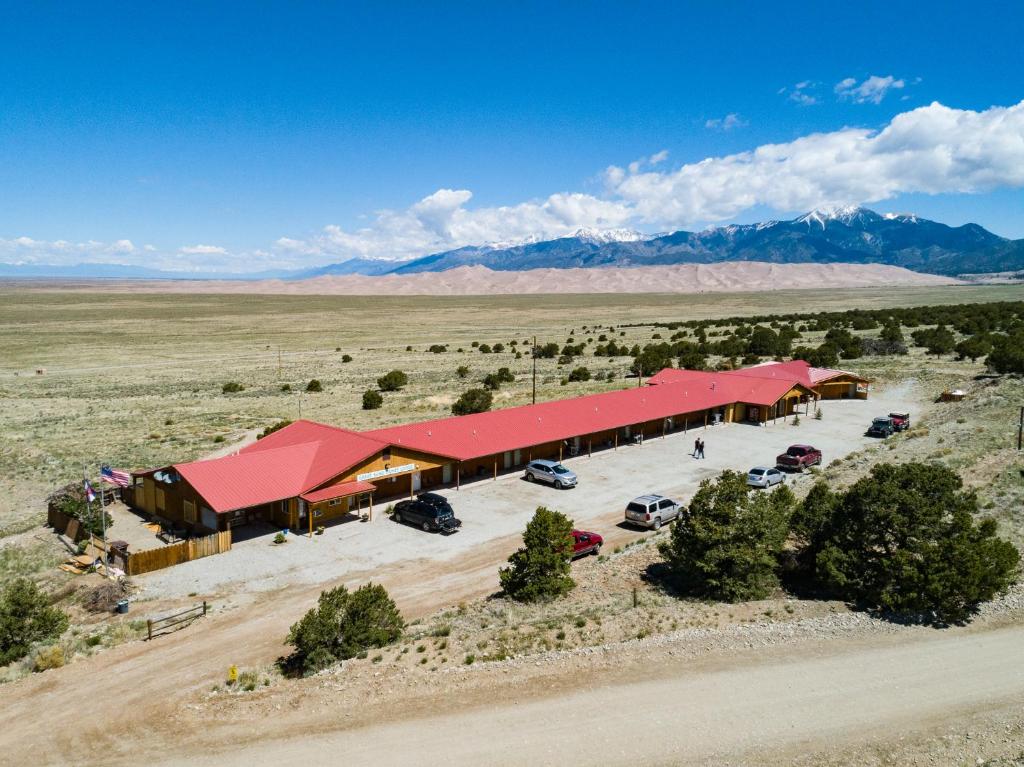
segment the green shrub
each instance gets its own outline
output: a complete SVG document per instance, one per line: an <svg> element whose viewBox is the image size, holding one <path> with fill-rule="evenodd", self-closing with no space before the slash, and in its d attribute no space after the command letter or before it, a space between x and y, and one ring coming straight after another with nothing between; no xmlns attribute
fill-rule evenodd
<svg viewBox="0 0 1024 767"><path fill-rule="evenodd" d="M465 415L475 413L484 412L490 410L493 400L491 392L485 389L477 388L467 390L462 394L456 402L452 405L451 410L454 415Z"/></svg>
<svg viewBox="0 0 1024 767"><path fill-rule="evenodd" d="M1014 334L994 337L992 350L986 358L986 365L992 371L1003 374L1008 373L1024 373L1024 331L1018 330Z"/></svg>
<svg viewBox="0 0 1024 767"><path fill-rule="evenodd" d="M51 606L45 594L32 582L25 578L19 578L10 582L0 593L0 667L26 656L34 643L56 639L68 627L68 616L60 610Z"/></svg>
<svg viewBox="0 0 1024 767"><path fill-rule="evenodd" d="M463 366L458 367L456 371L457 376L463 379L469 376L470 370L469 366Z"/></svg>
<svg viewBox="0 0 1024 767"><path fill-rule="evenodd" d="M259 676L258 671L252 670L245 670L240 673L238 677L238 686L244 691L252 691L256 689L259 681Z"/></svg>
<svg viewBox="0 0 1024 767"><path fill-rule="evenodd" d="M962 491L962 481L954 471L938 465L911 463L900 465L881 464L843 493L835 494L822 486L804 502L794 519L805 542L803 560L820 586L831 593L864 606L915 615L940 624L965 621L981 603L989 600L1013 583L1019 572L1020 554L1014 546L996 535L996 523L990 519L974 522L979 510L975 493Z"/></svg>
<svg viewBox="0 0 1024 767"><path fill-rule="evenodd" d="M267 427L257 435L257 439L261 439L271 434L292 424L293 420L281 420Z"/></svg>
<svg viewBox="0 0 1024 767"><path fill-rule="evenodd" d="M579 382L591 380L591 373L587 367L582 366L576 368L571 371L567 378L568 382Z"/></svg>
<svg viewBox="0 0 1024 767"><path fill-rule="evenodd" d="M241 383L232 381L222 384L222 393L235 393L243 391L245 387Z"/></svg>
<svg viewBox="0 0 1024 767"><path fill-rule="evenodd" d="M368 584L351 593L343 586L322 592L316 607L309 610L301 620L292 626L285 641L295 649L286 662L287 670L307 674L316 672L373 648L379 648L393 643L400 638L404 629L404 622L395 604L382 585Z"/></svg>
<svg viewBox="0 0 1024 767"><path fill-rule="evenodd" d="M353 360L352 356L348 354L344 354L341 359L342 363L348 363L352 361Z"/></svg>
<svg viewBox="0 0 1024 767"><path fill-rule="evenodd" d="M488 354L492 353L492 347L488 344L484 343L479 345L478 349L480 353L484 354Z"/></svg>
<svg viewBox="0 0 1024 767"><path fill-rule="evenodd" d="M217 435L213 438L213 442L218 444L221 443L225 442L225 437L222 435Z"/></svg>
<svg viewBox="0 0 1024 767"><path fill-rule="evenodd" d="M394 370L377 379L378 388L383 392L400 391L408 382L408 376L402 371L398 370Z"/></svg>
<svg viewBox="0 0 1024 767"><path fill-rule="evenodd" d="M314 393L323 391L323 389L321 381L317 379L311 379L305 387L305 391Z"/></svg>
<svg viewBox="0 0 1024 767"><path fill-rule="evenodd" d="M113 524L113 517L96 501L90 504L86 501L84 486L80 480L63 486L49 496L48 505L52 506L67 516L77 519L85 530L96 535L101 535L105 527L110 528Z"/></svg>
<svg viewBox="0 0 1024 767"><path fill-rule="evenodd" d="M428 349L429 352L436 354L444 353L448 351L447 345L432 344Z"/></svg>
<svg viewBox="0 0 1024 767"><path fill-rule="evenodd" d="M290 384L286 383L280 387L280 391L285 392L290 392L291 388Z"/></svg>
<svg viewBox="0 0 1024 767"><path fill-rule="evenodd" d="M365 391L362 397L362 409L367 410L377 409L381 407L383 403L383 396L378 391L370 389Z"/></svg>
<svg viewBox="0 0 1024 767"><path fill-rule="evenodd" d="M566 593L574 587L575 583L570 575L570 563L574 546L572 535L573 523L564 514L539 506L533 517L527 525L523 535L524 546L509 557L509 566L499 570L499 579L503 590L510 597L519 601L528 602L555 598Z"/></svg>
<svg viewBox="0 0 1024 767"><path fill-rule="evenodd" d="M283 544L287 542L287 538L283 532L277 532L273 539L273 543L278 545Z"/></svg>
<svg viewBox="0 0 1024 767"><path fill-rule="evenodd" d="M670 578L685 593L731 602L765 598L778 586L778 558L786 539L794 501L792 491L781 485L771 492L751 492L746 484L746 475L726 469L716 480L704 479L686 511L672 528L669 540L659 546Z"/></svg>

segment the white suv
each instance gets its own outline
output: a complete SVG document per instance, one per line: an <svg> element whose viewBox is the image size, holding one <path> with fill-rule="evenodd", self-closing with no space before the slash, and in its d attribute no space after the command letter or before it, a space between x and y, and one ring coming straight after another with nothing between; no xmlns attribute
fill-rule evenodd
<svg viewBox="0 0 1024 767"><path fill-rule="evenodd" d="M651 529L658 530L662 525L679 517L683 510L681 505L674 500L660 495L651 494L637 497L627 505L625 511L625 522Z"/></svg>

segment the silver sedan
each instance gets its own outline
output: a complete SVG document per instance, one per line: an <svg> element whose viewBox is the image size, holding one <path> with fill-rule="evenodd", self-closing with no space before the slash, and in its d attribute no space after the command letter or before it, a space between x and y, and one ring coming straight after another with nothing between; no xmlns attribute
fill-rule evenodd
<svg viewBox="0 0 1024 767"><path fill-rule="evenodd" d="M768 488L777 484L781 484L785 482L785 475L778 469L774 467L755 467L748 472L747 479L748 486L763 488Z"/></svg>

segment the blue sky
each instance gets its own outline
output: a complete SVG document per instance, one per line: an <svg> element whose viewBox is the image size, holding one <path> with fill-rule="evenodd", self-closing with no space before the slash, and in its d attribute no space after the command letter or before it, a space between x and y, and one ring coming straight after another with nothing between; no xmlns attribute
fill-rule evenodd
<svg viewBox="0 0 1024 767"><path fill-rule="evenodd" d="M1024 6L1014 3L705 4L653 3L171 3L33 4L3 4L0 76L0 261L51 263L94 261L237 270L325 263L353 256L404 257L475 242L563 235L581 227L628 227L650 232L794 215L817 205L864 203L880 211L910 211L955 225L973 220L1005 236L1024 238L1024 106Z"/></svg>

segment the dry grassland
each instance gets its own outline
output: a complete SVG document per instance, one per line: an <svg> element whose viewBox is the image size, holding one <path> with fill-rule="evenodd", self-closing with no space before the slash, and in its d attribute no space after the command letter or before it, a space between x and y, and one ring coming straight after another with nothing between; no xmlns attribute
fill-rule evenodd
<svg viewBox="0 0 1024 767"><path fill-rule="evenodd" d="M688 295L412 297L141 295L65 291L41 282L0 287L0 533L25 529L43 518L42 500L50 489L81 474L83 464L138 468L196 458L238 442L279 419L303 416L360 430L448 414L449 405L460 392L500 366L510 367L518 380L495 394L496 408L529 402L529 355L516 359L511 341L567 342L574 329L576 342L596 341L600 332L629 345L651 341L650 327L608 330L608 326L786 311L989 301L1020 296L1019 286L872 289ZM588 354L581 362L593 372L612 372L614 380L559 385L567 370L549 359L538 362L538 400L634 385L625 377L630 358L596 358ZM360 395L383 373L396 368L407 371L411 383L401 392L386 395L383 409L363 412ZM505 344L505 353L484 355L471 347L472 342ZM302 390L313 377L323 381L324 392L310 395ZM237 394L222 394L223 383L239 381L246 389ZM447 344L450 352L436 355L426 350L430 344ZM455 375L460 364L472 369L466 381Z"/></svg>

